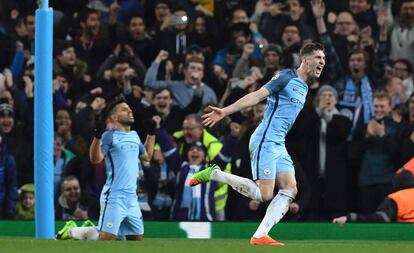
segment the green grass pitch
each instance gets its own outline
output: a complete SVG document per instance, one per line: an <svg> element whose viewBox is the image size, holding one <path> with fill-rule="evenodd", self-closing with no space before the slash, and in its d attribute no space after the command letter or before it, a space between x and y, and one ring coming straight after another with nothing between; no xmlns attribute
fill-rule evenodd
<svg viewBox="0 0 414 253"><path fill-rule="evenodd" d="M249 239L213 239L209 240L177 239L172 238L166 239L156 239L150 238L140 242L122 241L66 241L36 240L32 238L1 237L0 240L0 252L9 253L55 253L89 253L93 252L108 253L124 252L153 253L165 252L172 253L230 253L235 252L240 253L249 252L264 253L268 252L323 253L343 253L347 252L370 253L391 253L395 252L402 253L414 253L414 242L410 241L351 241L347 240L341 241L323 241L319 240L283 241L287 244L283 247L265 246L253 246L249 245Z"/></svg>

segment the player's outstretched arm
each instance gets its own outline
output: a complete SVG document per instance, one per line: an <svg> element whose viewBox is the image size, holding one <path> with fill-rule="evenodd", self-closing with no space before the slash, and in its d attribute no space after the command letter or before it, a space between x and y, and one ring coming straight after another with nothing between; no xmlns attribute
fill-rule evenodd
<svg viewBox="0 0 414 253"><path fill-rule="evenodd" d="M95 137L94 137L89 149L89 154L90 162L93 164L97 164L101 162L104 158L104 156L101 151L100 148L100 146L101 140Z"/></svg>
<svg viewBox="0 0 414 253"><path fill-rule="evenodd" d="M258 90L253 92L246 95L227 107L221 108L211 106L209 107L212 112L202 115L203 123L206 126L212 127L213 126L224 117L248 107L253 106L268 97L270 93L266 88L263 87Z"/></svg>
<svg viewBox="0 0 414 253"><path fill-rule="evenodd" d="M144 124L147 130L147 136L144 144L145 148L145 153L139 157L141 158L139 159L149 162L151 161L154 152L155 140L155 133L157 122L152 119L146 119L148 120L144 120Z"/></svg>

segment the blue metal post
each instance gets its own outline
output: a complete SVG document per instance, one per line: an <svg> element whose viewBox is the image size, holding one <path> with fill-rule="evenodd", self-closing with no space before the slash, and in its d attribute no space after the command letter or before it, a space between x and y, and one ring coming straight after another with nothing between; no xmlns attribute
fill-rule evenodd
<svg viewBox="0 0 414 253"><path fill-rule="evenodd" d="M34 104L35 108L34 117L34 158L35 180L35 213L36 239L54 239L54 232L55 224L54 220L53 183L54 179L53 170L53 143L54 139L53 122L53 105L52 98L53 94L52 77L53 28L53 12L49 5L48 0L42 0L41 7L35 11L35 73Z"/></svg>

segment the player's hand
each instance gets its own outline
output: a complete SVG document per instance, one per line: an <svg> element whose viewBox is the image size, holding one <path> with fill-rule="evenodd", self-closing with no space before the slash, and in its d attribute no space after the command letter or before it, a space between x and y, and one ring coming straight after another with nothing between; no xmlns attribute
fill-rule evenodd
<svg viewBox="0 0 414 253"><path fill-rule="evenodd" d="M297 202L292 202L289 206L289 211L293 214L295 214L299 212L300 208L299 204L295 203Z"/></svg>
<svg viewBox="0 0 414 253"><path fill-rule="evenodd" d="M208 106L209 110L211 110L210 112L203 115L202 116L203 121L203 125L210 127L213 127L215 124L226 116L226 114L223 109L216 107L212 106Z"/></svg>
<svg viewBox="0 0 414 253"><path fill-rule="evenodd" d="M259 210L258 209L260 205L260 202L256 200L251 200L249 203L249 209L253 211Z"/></svg>
<svg viewBox="0 0 414 253"><path fill-rule="evenodd" d="M157 122L150 118L148 118L144 120L143 123L144 128L147 130L147 134L150 135L155 135L155 131L157 127Z"/></svg>
<svg viewBox="0 0 414 253"><path fill-rule="evenodd" d="M311 5L313 14L315 18L315 19L319 19L324 17L326 9L325 10L325 5L323 1L324 0L311 0Z"/></svg>
<svg viewBox="0 0 414 253"><path fill-rule="evenodd" d="M342 227L343 226L344 226L347 221L347 217L345 216L340 216L342 217L335 218L333 219L333 223L336 224L337 224Z"/></svg>
<svg viewBox="0 0 414 253"><path fill-rule="evenodd" d="M159 64L163 61L167 59L169 56L169 55L168 51L164 50L160 50L160 51L155 60L155 62Z"/></svg>
<svg viewBox="0 0 414 253"><path fill-rule="evenodd" d="M156 129L158 129L162 126L160 125L161 123L161 117L157 115L156 115L152 117L152 119L156 124Z"/></svg>

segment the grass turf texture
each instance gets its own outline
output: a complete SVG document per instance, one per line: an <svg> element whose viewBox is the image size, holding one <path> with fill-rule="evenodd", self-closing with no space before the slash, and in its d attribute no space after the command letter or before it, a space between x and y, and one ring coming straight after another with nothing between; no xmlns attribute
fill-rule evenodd
<svg viewBox="0 0 414 253"><path fill-rule="evenodd" d="M172 238L164 239L156 239L150 238L140 242L122 241L67 241L37 240L30 238L1 237L0 240L0 252L15 253L47 253L57 252L61 253L88 252L114 253L119 252L160 253L158 252L179 253L187 253L238 252L236 253L253 252L261 253L270 252L289 252L302 253L311 252L324 253L322 252L336 253L355 252L362 253L366 252L387 253L394 252L403 253L414 252L414 242L410 241L336 241L326 240L327 241L318 240L284 241L287 245L283 247L265 246L253 246L249 245L249 239L213 239L209 240L177 239Z"/></svg>

